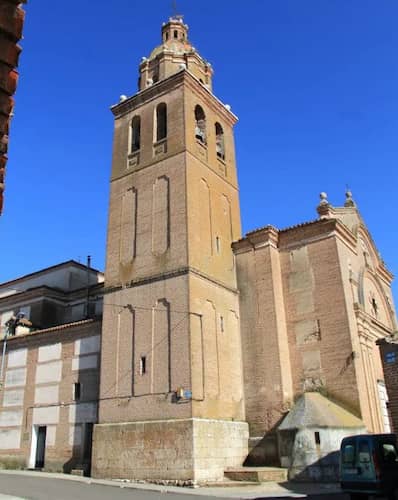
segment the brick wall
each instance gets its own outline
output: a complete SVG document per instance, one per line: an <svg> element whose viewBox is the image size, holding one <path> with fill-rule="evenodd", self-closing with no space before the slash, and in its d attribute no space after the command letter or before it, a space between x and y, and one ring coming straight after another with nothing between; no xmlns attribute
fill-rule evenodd
<svg viewBox="0 0 398 500"><path fill-rule="evenodd" d="M398 342L391 342L381 341L379 344L384 373L385 381L389 400L388 407L390 415L392 427L392 431L398 433Z"/></svg>
<svg viewBox="0 0 398 500"><path fill-rule="evenodd" d="M15 68L18 66L19 55L21 50L18 43L22 36L22 30L24 21L25 13L19 6L25 0L2 0L0 7L0 216L3 208L3 197L5 177L5 171L7 160L9 128L9 123L14 104L13 95L16 89L18 78L18 73Z"/></svg>
<svg viewBox="0 0 398 500"><path fill-rule="evenodd" d="M35 456L34 445L39 427L46 427L46 439L44 469L67 472L78 464L83 462L84 434L87 428L86 424L94 424L97 420L97 408L99 381L100 321L87 321L73 326L56 328L8 339L4 378L4 383L0 390L0 465L7 468L35 467ZM75 384L80 384L80 398L75 393ZM3 346L1 341L0 346L1 351Z"/></svg>

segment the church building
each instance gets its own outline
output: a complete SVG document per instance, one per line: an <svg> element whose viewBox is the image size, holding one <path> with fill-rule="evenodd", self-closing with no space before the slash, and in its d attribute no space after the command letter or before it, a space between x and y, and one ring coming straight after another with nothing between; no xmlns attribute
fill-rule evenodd
<svg viewBox="0 0 398 500"><path fill-rule="evenodd" d="M349 191L342 207L333 207L322 192L315 220L282 230L269 225L242 236L234 139L235 114L212 93L213 68L192 46L182 16L175 16L162 26L160 45L140 62L138 92L111 107L115 120L105 275L87 267L72 262L61 265L71 275L65 282L60 276L42 284L42 276L54 275L51 267L29 287L0 286L0 321L7 333L11 325L23 326L23 340L16 331L0 344L3 351L0 396L0 460L50 470L83 471L96 477L201 482L222 480L225 473L243 465L277 465L290 471L290 477L333 479L338 467L334 455L343 436L360 432L388 432L390 428L382 365L376 341L390 336L397 329L391 289L391 279ZM51 316L51 324L17 316L21 307L30 306L39 285L44 296L51 295L53 304L66 306L65 315ZM57 375L54 381L47 364L56 363ZM73 316L70 311L81 303L85 306Z"/></svg>

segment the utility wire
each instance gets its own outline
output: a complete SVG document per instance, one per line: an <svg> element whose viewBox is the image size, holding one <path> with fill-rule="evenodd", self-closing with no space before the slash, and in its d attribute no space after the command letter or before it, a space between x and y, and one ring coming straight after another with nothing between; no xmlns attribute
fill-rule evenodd
<svg viewBox="0 0 398 500"><path fill-rule="evenodd" d="M156 309L156 307L147 307L134 305L129 303L124 305L120 304L110 303L103 303L103 306L116 307L124 309L124 308L151 311L167 311L163 309ZM202 314L189 311L176 310L172 309L167 309L168 312L171 312L179 314L190 314L198 316L202 316Z"/></svg>

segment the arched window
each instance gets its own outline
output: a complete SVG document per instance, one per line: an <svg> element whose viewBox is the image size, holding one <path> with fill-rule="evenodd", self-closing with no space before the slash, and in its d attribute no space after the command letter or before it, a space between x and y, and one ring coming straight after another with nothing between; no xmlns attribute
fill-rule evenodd
<svg viewBox="0 0 398 500"><path fill-rule="evenodd" d="M178 32L176 29L174 32L174 39L177 39L178 37Z"/></svg>
<svg viewBox="0 0 398 500"><path fill-rule="evenodd" d="M165 103L161 103L157 106L156 111L156 140L157 142L162 140L166 138L167 136L167 106Z"/></svg>
<svg viewBox="0 0 398 500"><path fill-rule="evenodd" d="M215 125L216 143L216 149L217 157L218 157L223 160L225 159L225 151L224 134L222 126L221 126L217 121Z"/></svg>
<svg viewBox="0 0 398 500"><path fill-rule="evenodd" d="M195 108L195 138L199 141L205 144L207 143L206 138L206 119L205 114L201 106L197 105Z"/></svg>
<svg viewBox="0 0 398 500"><path fill-rule="evenodd" d="M140 148L140 135L141 123L140 116L137 115L133 117L131 124L131 151L132 153L139 150Z"/></svg>

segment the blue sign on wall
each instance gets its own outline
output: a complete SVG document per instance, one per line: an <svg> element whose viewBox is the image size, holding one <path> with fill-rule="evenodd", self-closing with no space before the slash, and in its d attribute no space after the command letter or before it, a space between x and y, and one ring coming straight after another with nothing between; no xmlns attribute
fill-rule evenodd
<svg viewBox="0 0 398 500"><path fill-rule="evenodd" d="M388 352L387 354L386 352L385 359L386 363L395 363L396 361L396 352Z"/></svg>

